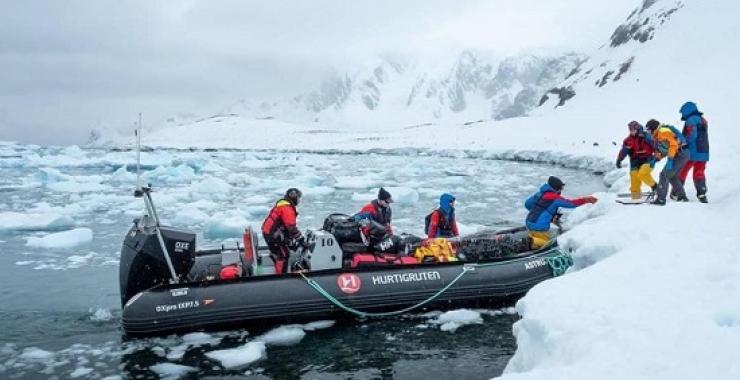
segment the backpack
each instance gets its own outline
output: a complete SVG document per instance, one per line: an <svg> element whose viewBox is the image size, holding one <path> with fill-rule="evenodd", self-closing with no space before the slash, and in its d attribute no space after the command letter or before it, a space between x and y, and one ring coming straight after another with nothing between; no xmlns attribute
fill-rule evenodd
<svg viewBox="0 0 740 380"><path fill-rule="evenodd" d="M424 234L428 235L429 231L430 223L431 225L431 220L433 213L437 212L437 210L435 209L427 215L425 217L425 221Z"/></svg>
<svg viewBox="0 0 740 380"><path fill-rule="evenodd" d="M685 137L682 132L680 132L677 128L672 125L662 125L665 127L669 128L673 133L675 135L681 146L684 146L688 144L688 143Z"/></svg>

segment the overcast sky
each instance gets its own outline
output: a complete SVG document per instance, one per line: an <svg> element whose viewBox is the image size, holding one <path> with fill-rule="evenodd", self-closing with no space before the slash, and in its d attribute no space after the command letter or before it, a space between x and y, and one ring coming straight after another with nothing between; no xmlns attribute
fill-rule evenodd
<svg viewBox="0 0 740 380"><path fill-rule="evenodd" d="M197 0L183 1L121 0L55 1L18 0L0 2L0 139L45 144L84 143L91 129L130 127L140 111L152 122L180 113L207 113L223 108L241 98L290 96L314 87L332 70L341 72L384 53L399 53L410 56L441 55L471 47L504 55L534 50L587 52L599 46L640 0L597 2L591 0L385 1L373 0L299 1Z"/></svg>

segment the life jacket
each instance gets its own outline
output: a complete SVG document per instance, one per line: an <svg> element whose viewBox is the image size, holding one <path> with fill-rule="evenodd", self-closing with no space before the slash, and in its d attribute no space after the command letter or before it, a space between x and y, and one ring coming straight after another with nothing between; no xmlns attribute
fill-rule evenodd
<svg viewBox="0 0 740 380"><path fill-rule="evenodd" d="M281 208L286 207L292 207L293 215L297 216L298 214L294 204L289 200L284 198L277 201L264 221L261 229L264 236L274 236L279 231L286 233L286 225L283 217ZM295 220L291 221L295 224Z"/></svg>
<svg viewBox="0 0 740 380"><path fill-rule="evenodd" d="M544 195L549 192L555 192L551 190L546 191L542 191L539 196L535 201L526 218L526 222L529 224L533 224L538 222L542 214L547 212L553 202L552 200L545 199ZM548 227L550 222L548 219L547 223Z"/></svg>
<svg viewBox="0 0 740 380"><path fill-rule="evenodd" d="M427 239L422 245L422 246L416 249L413 256L419 262L442 262L457 261L456 252L449 240L443 238Z"/></svg>
<svg viewBox="0 0 740 380"><path fill-rule="evenodd" d="M440 209L435 209L425 217L425 226L424 233L428 235L431 223L432 216L435 212L438 213L439 222L437 226L437 235L440 237L450 237L454 235L452 228L451 218L448 218Z"/></svg>

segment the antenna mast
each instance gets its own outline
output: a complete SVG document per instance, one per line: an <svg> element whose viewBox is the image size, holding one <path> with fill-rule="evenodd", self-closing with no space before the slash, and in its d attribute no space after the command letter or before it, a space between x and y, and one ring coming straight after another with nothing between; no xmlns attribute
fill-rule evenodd
<svg viewBox="0 0 740 380"><path fill-rule="evenodd" d="M141 149L140 146L141 138L142 118L142 114L139 112L139 116L137 128L135 132L136 137L137 151L137 164L136 168L137 178L136 190L141 190L140 171L140 153Z"/></svg>

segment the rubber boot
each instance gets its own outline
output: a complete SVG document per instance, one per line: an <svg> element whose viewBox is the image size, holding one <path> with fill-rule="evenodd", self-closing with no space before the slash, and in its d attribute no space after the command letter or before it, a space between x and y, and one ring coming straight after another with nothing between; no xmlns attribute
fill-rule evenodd
<svg viewBox="0 0 740 380"><path fill-rule="evenodd" d="M708 200L706 194L707 191L706 182L703 178L702 180L696 181L695 184L697 191L697 197L701 203L708 203Z"/></svg>
<svg viewBox="0 0 740 380"><path fill-rule="evenodd" d="M666 205L666 201L664 200L657 199L653 200L650 204L660 206L664 206Z"/></svg>

